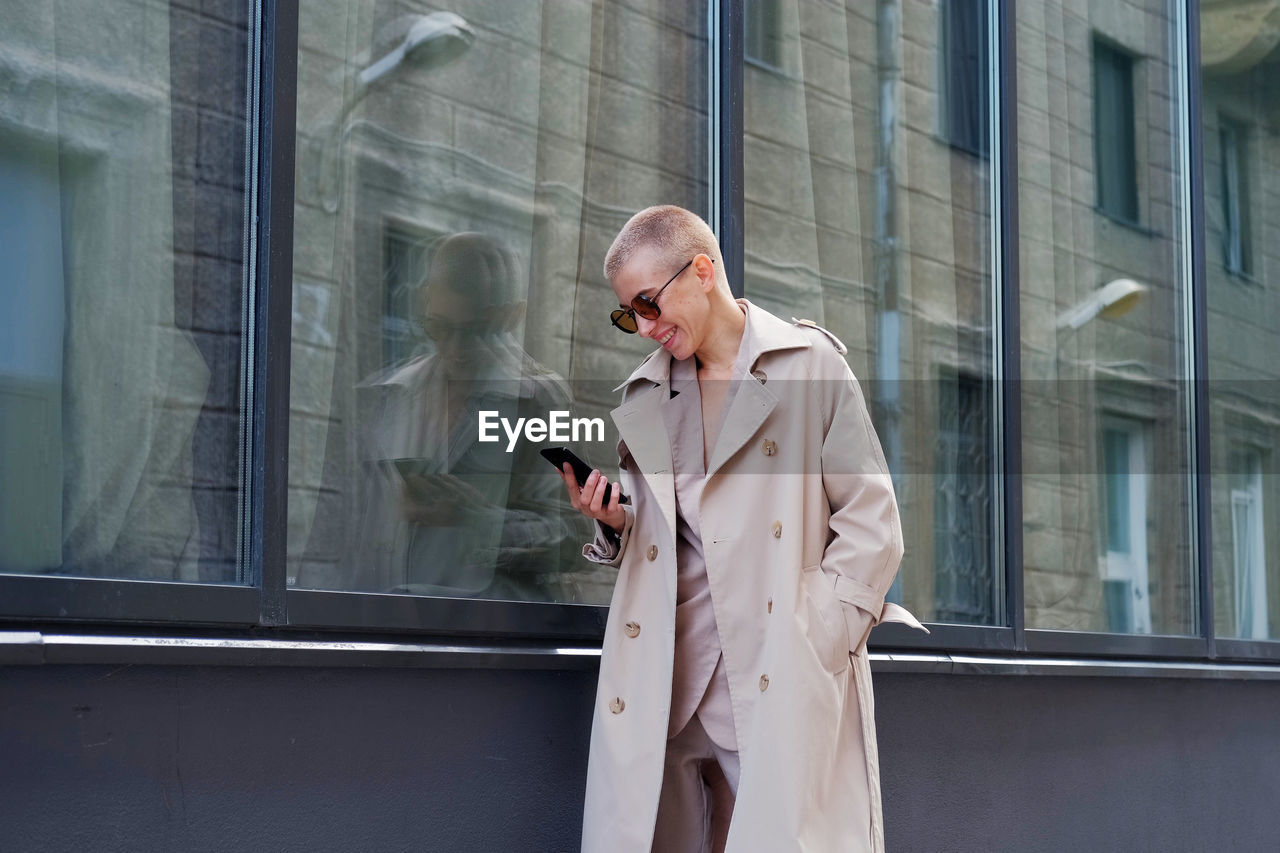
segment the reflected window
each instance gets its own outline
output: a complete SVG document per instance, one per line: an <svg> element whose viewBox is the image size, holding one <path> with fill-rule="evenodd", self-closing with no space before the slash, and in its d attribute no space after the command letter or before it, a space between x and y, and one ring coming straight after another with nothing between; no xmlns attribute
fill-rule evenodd
<svg viewBox="0 0 1280 853"><path fill-rule="evenodd" d="M1248 176L1247 151L1245 130L1241 124L1223 118L1220 124L1219 140L1220 144L1223 238L1223 261L1228 271L1240 275L1249 275L1252 271L1252 254L1249 236Z"/></svg>
<svg viewBox="0 0 1280 853"><path fill-rule="evenodd" d="M989 49L987 0L944 0L942 7L942 40L944 55L940 65L940 87L946 136L953 146L986 157L988 150L989 89L988 85Z"/></svg>
<svg viewBox="0 0 1280 853"><path fill-rule="evenodd" d="M993 580L992 529L992 494L990 472L990 417L989 384L967 374L941 378L937 459L938 480L934 496L936 617L937 621L985 625L996 624L998 585Z"/></svg>
<svg viewBox="0 0 1280 853"><path fill-rule="evenodd" d="M1132 223L1139 220L1135 128L1134 59L1131 55L1095 38L1093 45L1094 73L1094 108L1095 174L1098 209L1111 216Z"/></svg>
<svg viewBox="0 0 1280 853"><path fill-rule="evenodd" d="M1110 419L1102 434L1104 477L1104 528L1103 595L1106 630L1117 633L1151 633L1147 539L1148 469L1146 427L1140 422L1116 418Z"/></svg>
<svg viewBox="0 0 1280 853"><path fill-rule="evenodd" d="M383 357L385 368L401 363L422 350L433 347L422 328L417 309L418 287L425 277L430 261L430 252L433 241L444 235L416 233L389 224L384 232L383 249L383 303L381 328L384 352Z"/></svg>
<svg viewBox="0 0 1280 853"><path fill-rule="evenodd" d="M1235 626L1234 635L1241 638L1264 639L1269 636L1268 629L1266 566L1266 548L1264 530L1262 463L1261 453L1253 449L1245 449L1232 454L1231 520Z"/></svg>
<svg viewBox="0 0 1280 853"><path fill-rule="evenodd" d="M775 68L781 67L781 0L745 0L744 10L745 20L744 57L747 61Z"/></svg>

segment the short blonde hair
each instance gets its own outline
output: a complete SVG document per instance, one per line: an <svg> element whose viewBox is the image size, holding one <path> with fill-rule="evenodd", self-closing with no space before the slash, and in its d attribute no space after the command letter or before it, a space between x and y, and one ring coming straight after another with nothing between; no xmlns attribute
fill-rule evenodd
<svg viewBox="0 0 1280 853"><path fill-rule="evenodd" d="M611 281L630 261L637 251L646 247L654 247L661 251L673 267L688 260L700 253L708 255L723 273L724 266L722 255L714 233L703 219L689 210L673 205L661 205L647 208L635 214L622 228L606 254L604 264L604 274Z"/></svg>

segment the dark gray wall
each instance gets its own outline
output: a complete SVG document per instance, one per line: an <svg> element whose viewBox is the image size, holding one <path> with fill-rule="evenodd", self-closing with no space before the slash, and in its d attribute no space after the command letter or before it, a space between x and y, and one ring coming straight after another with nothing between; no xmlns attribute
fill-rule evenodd
<svg viewBox="0 0 1280 853"><path fill-rule="evenodd" d="M174 667L33 666L0 668L0 851L297 850L563 851L577 848L594 674L578 672ZM1280 833L1280 687L1278 683L884 674L876 679L888 848L892 851L1274 850Z"/></svg>

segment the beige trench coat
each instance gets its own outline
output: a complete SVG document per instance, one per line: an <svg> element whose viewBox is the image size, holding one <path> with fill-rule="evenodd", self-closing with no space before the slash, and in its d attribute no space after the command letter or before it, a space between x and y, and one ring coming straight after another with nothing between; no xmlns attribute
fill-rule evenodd
<svg viewBox="0 0 1280 853"><path fill-rule="evenodd" d="M790 324L741 299L747 308L752 380L743 382L734 395L708 467L700 508L706 566L728 679L741 763L740 785L727 843L729 853L808 851L846 853L883 850L874 707L864 634L880 620L919 624L906 610L884 601L904 551L893 485L858 386L835 337L805 320ZM620 568L606 627L591 739L582 846L584 853L649 853L654 832L671 698L676 598L676 516L672 456L661 409L669 396L670 354L658 349L626 380L622 406L614 410L623 488L632 498L620 544L610 546L602 535L584 549L585 557Z"/></svg>

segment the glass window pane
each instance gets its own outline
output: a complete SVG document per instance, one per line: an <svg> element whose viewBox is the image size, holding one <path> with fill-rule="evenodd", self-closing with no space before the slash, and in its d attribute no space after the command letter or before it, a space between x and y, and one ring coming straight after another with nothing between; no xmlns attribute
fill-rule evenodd
<svg viewBox="0 0 1280 853"><path fill-rule="evenodd" d="M616 466L616 436L608 413L619 401L612 389L652 347L652 342L615 332L608 317L617 300L602 275L603 254L628 216L647 205L670 202L707 212L707 13L703 4L671 0L541 3L462 0L445 12L380 0L338 0L300 6L289 501L288 576L293 587L518 600L607 603L617 571L595 567L580 556L591 531L565 501L563 484L531 441L480 443L480 412L514 421L566 410L575 418L602 418L609 437L565 442L595 466Z"/></svg>
<svg viewBox="0 0 1280 853"><path fill-rule="evenodd" d="M1176 0L1148 0L1116 6L1036 0L1016 4L1018 36L1018 119L1024 579L1027 628L1175 635L1194 634L1196 601L1190 538L1187 342L1182 332L1187 285L1182 260L1184 233L1177 91L1178 68Z"/></svg>
<svg viewBox="0 0 1280 853"><path fill-rule="evenodd" d="M1007 624L993 534L999 498L993 483L993 363L991 239L988 86L988 4L970 1L826 4L784 0L779 3L779 69L745 68L745 289L747 297L783 317L809 318L831 330L849 346L849 363L862 386L895 481L907 553L890 599L903 603L923 620L989 625Z"/></svg>
<svg viewBox="0 0 1280 853"><path fill-rule="evenodd" d="M1280 497L1276 450L1280 435L1280 337L1275 318L1280 316L1280 297L1275 288L1280 235L1280 175L1276 168L1280 145L1274 103L1280 80L1280 32L1270 23L1274 5L1225 0L1201 4L1203 156L1208 325L1214 615L1217 635L1246 639L1280 639Z"/></svg>
<svg viewBox="0 0 1280 853"><path fill-rule="evenodd" d="M103 3L90 0L40 3L0 0L0 279L0 572L236 584L244 579L237 562L243 242L247 1L201 10L198 2Z"/></svg>

